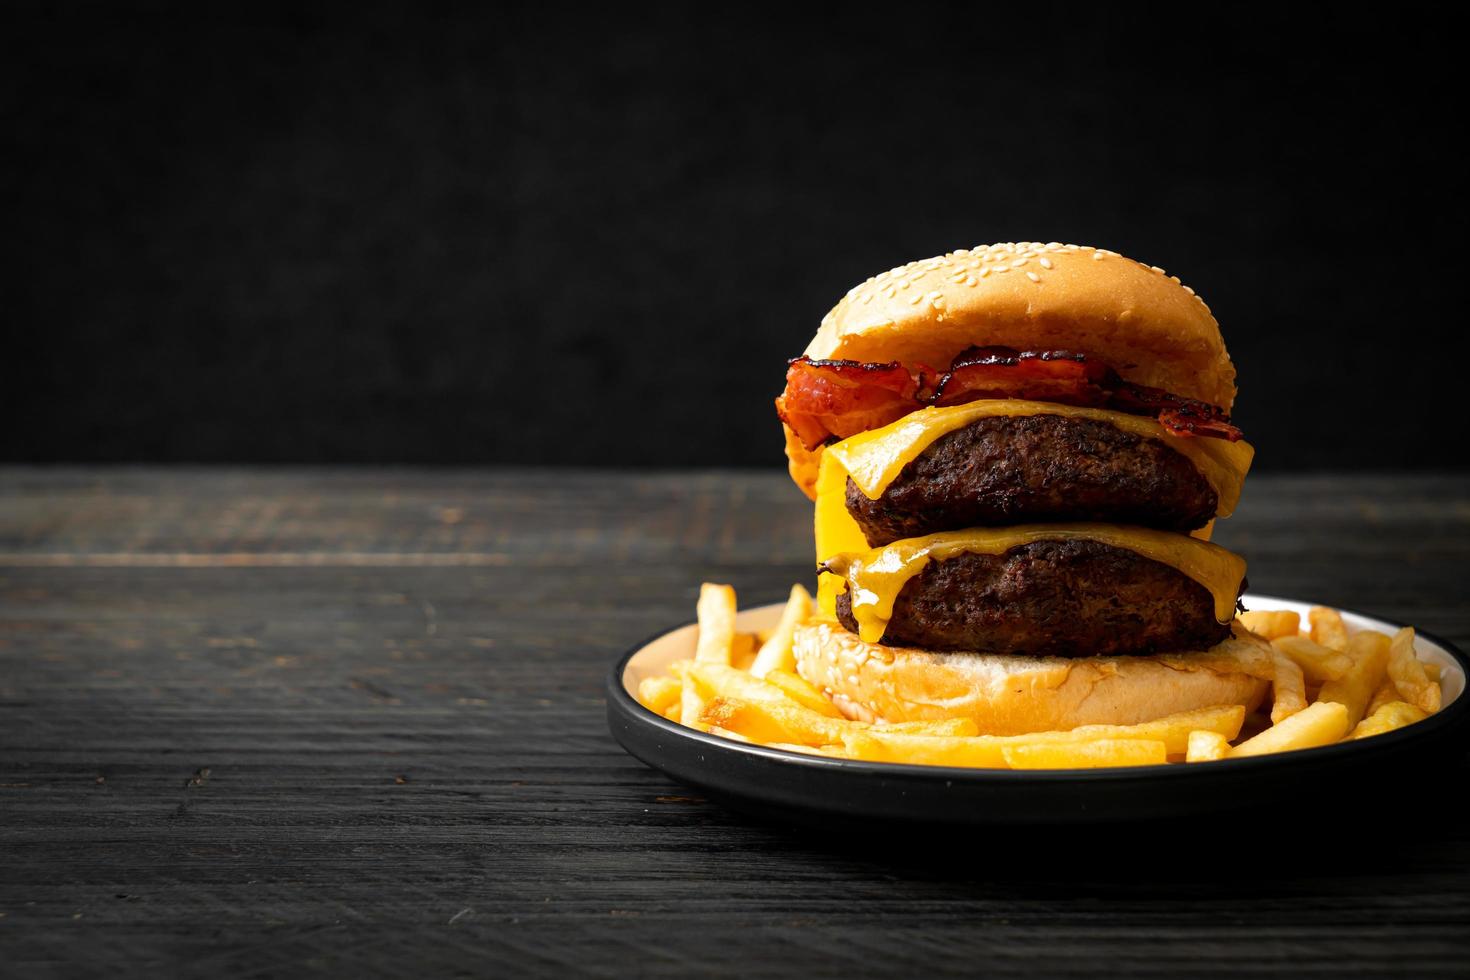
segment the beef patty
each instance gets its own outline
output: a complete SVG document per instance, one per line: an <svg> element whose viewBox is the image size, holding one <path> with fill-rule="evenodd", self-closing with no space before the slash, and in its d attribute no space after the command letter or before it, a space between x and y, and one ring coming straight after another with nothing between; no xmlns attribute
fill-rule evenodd
<svg viewBox="0 0 1470 980"><path fill-rule="evenodd" d="M881 643L940 651L965 651L1032 656L1091 657L1209 649L1229 636L1231 626L1215 622L1213 596L1205 587L1170 566L1130 551L1087 540L1030 542L999 555L965 554L929 563L902 587ZM837 598L838 618L849 631L858 632L848 592Z"/></svg>
<svg viewBox="0 0 1470 980"><path fill-rule="evenodd" d="M1218 496L1191 461L1160 441L1136 436L1104 422L1051 415L982 418L937 440L904 468L877 500L870 500L849 479L845 504L872 546L951 529L1031 523L1092 521L1132 524L1183 533L1204 526L1215 514Z"/></svg>

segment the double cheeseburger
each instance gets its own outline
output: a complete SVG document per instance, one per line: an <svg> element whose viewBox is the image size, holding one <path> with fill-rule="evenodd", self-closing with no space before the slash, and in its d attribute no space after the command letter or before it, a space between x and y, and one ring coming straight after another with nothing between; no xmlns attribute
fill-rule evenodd
<svg viewBox="0 0 1470 980"><path fill-rule="evenodd" d="M1233 622L1245 581L1245 561L1209 541L1212 523L1235 508L1253 451L1230 420L1236 375L1210 308L1176 278L1104 249L1053 243L1006 243L958 251L889 270L852 289L826 317L803 355L791 361L778 403L792 478L814 501L819 614L794 637L798 670L855 719L889 722L969 717L986 733L1013 734L1097 724L1131 724L1202 706L1260 703L1271 675L1271 649Z"/></svg>

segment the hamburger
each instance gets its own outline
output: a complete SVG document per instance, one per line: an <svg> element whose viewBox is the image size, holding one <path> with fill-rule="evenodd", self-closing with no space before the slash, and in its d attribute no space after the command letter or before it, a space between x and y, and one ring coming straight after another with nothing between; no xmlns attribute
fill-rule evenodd
<svg viewBox="0 0 1470 980"><path fill-rule="evenodd" d="M1235 508L1254 452L1229 417L1236 393L1235 371L1209 306L1177 278L1104 248L1022 242L963 249L884 272L855 287L828 313L803 354L789 362L785 389L777 400L792 478L814 502L819 614L796 631L797 671L827 692L847 716L876 723L971 717L985 734L1015 734L1096 724L1133 724L1183 710L1225 704L1257 707L1271 677L1271 649L1234 622L1245 583L1245 561L1209 541L1214 522Z"/></svg>

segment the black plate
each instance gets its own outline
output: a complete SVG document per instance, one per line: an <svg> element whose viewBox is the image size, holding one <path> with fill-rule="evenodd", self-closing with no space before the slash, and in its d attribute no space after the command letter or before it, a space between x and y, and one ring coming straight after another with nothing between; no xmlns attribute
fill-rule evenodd
<svg viewBox="0 0 1470 980"><path fill-rule="evenodd" d="M677 780L737 808L781 820L823 825L877 820L955 825L992 824L1067 824L1168 819L1274 806L1352 806L1355 800L1413 788L1418 799L1463 756L1470 733L1470 698L1462 696L1470 660L1448 641L1418 631L1416 638L1419 656L1442 664L1446 705L1425 721L1370 739L1280 754L1206 763L1082 770L1022 771L921 766L825 758L752 745L698 732L660 717L635 701L625 680L636 657L688 641L685 656L692 655L694 635L690 624L662 632L628 651L611 670L607 682L608 722L613 735L632 755ZM774 623L779 604L742 612L740 628L751 630ZM1250 608L1291 608L1303 612L1310 604L1264 596L1246 596ZM1398 625L1344 611L1349 627L1393 631Z"/></svg>

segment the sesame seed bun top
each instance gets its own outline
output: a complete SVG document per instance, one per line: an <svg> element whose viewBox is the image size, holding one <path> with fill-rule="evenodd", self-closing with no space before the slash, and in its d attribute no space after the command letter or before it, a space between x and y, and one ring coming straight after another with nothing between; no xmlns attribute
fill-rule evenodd
<svg viewBox="0 0 1470 980"><path fill-rule="evenodd" d="M1105 249L1064 244L1020 242L980 246L916 261L880 274L853 288L826 316L805 353L812 358L926 364L942 370L965 347L999 345L1024 349L1061 349L1084 353L1108 364L1126 380L1230 409L1235 395L1235 373L1216 322L1204 301L1175 277Z"/></svg>

